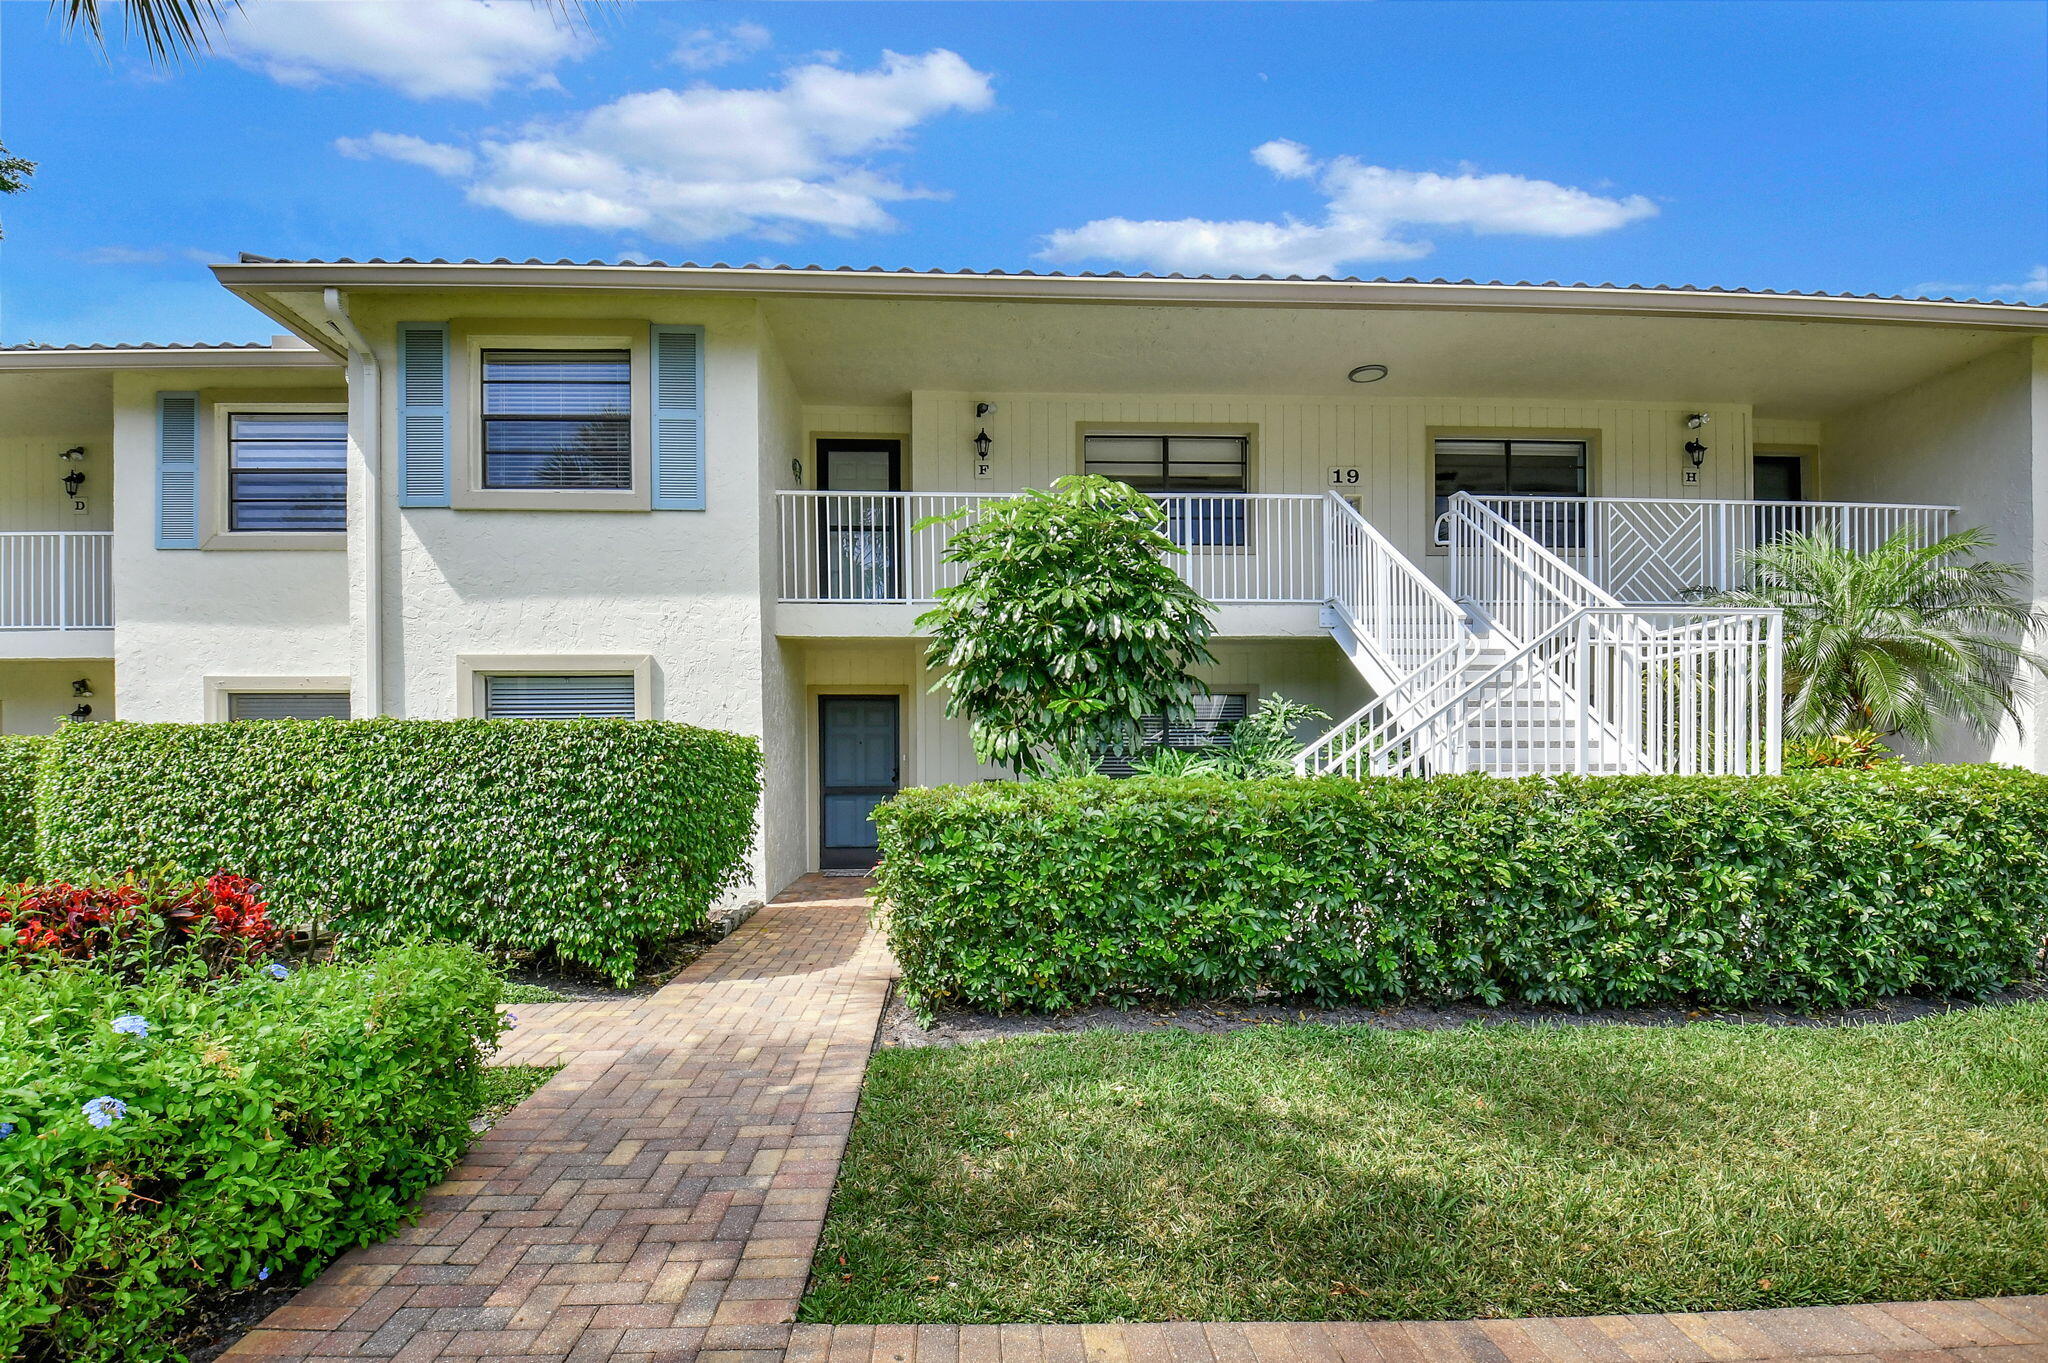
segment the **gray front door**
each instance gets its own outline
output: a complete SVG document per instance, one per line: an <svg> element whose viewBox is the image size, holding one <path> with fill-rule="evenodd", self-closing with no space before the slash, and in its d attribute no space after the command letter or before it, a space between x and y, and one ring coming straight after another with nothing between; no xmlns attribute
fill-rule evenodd
<svg viewBox="0 0 2048 1363"><path fill-rule="evenodd" d="M873 866L877 859L876 831L869 815L875 807L898 790L899 702L895 696L826 696L819 699L821 798L821 867L828 868Z"/></svg>

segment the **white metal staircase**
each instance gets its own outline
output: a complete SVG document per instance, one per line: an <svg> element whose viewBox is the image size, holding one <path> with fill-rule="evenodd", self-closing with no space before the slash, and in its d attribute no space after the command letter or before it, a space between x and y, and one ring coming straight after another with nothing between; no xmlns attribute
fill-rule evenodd
<svg viewBox="0 0 2048 1363"><path fill-rule="evenodd" d="M1326 516L1331 630L1378 695L1303 751L1295 765L1303 774L1400 775L1483 772L1501 775L1656 773L1746 774L1777 770L1781 622L1773 611L1628 608L1481 500L1459 493L1448 511L1451 590L1445 593L1344 501L1333 496Z"/></svg>

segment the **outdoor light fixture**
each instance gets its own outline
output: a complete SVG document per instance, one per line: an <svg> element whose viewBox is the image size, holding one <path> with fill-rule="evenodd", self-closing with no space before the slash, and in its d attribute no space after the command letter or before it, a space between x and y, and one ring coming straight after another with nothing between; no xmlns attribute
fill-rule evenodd
<svg viewBox="0 0 2048 1363"><path fill-rule="evenodd" d="M72 470L63 477L63 483L67 497L77 497L79 488L85 480L85 474L78 470Z"/></svg>
<svg viewBox="0 0 2048 1363"><path fill-rule="evenodd" d="M1350 381L1356 383L1370 383L1384 379L1390 372L1385 364L1365 364L1352 369L1347 376Z"/></svg>
<svg viewBox="0 0 2048 1363"><path fill-rule="evenodd" d="M989 402L978 402L975 411L976 418L980 419L995 414L998 410L996 404Z"/></svg>
<svg viewBox="0 0 2048 1363"><path fill-rule="evenodd" d="M791 471L794 479L800 486L804 476L804 469L802 461L796 457L791 459Z"/></svg>
<svg viewBox="0 0 2048 1363"><path fill-rule="evenodd" d="M86 458L86 449L81 445L71 447L60 454L59 458L67 461L76 462Z"/></svg>
<svg viewBox="0 0 2048 1363"><path fill-rule="evenodd" d="M1689 429L1697 430L1708 424L1711 418L1707 413L1691 413L1686 416L1686 424Z"/></svg>
<svg viewBox="0 0 2048 1363"><path fill-rule="evenodd" d="M91 705L81 703L68 713L67 718L76 721L88 720L93 712Z"/></svg>
<svg viewBox="0 0 2048 1363"><path fill-rule="evenodd" d="M1694 439L1686 442L1684 449L1692 465L1697 470L1703 463L1708 447L1698 440Z"/></svg>
<svg viewBox="0 0 2048 1363"><path fill-rule="evenodd" d="M89 680L81 678L72 682L72 693L75 698L89 698L94 695Z"/></svg>
<svg viewBox="0 0 2048 1363"><path fill-rule="evenodd" d="M993 441L984 428L974 438L977 460L984 460L988 458Z"/></svg>

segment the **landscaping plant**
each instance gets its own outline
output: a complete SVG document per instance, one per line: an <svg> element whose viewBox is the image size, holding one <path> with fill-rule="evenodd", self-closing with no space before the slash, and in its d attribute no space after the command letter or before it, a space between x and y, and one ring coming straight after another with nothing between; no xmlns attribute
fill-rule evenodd
<svg viewBox="0 0 2048 1363"><path fill-rule="evenodd" d="M37 875L33 798L38 757L46 739L29 736L0 736L0 883L10 884L32 879Z"/></svg>
<svg viewBox="0 0 2048 1363"><path fill-rule="evenodd" d="M695 928L746 869L759 793L759 746L750 738L667 722L589 719L536 721L370 719L191 725L73 724L48 742L36 784L39 859L50 874L88 881L147 866L196 877L230 866L260 880L280 924L330 924L359 946L424 936L541 954L627 982L643 948Z"/></svg>
<svg viewBox="0 0 2048 1363"><path fill-rule="evenodd" d="M938 604L916 622L933 633L926 656L947 694L946 714L970 717L977 760L1034 775L1050 763L1105 750L1135 750L1143 716L1184 716L1201 685L1189 677L1191 667L1211 660L1209 604L1177 576L1167 558L1185 552L1162 531L1167 516L1155 501L1124 484L1096 476L1071 476L981 508L978 519L954 532L941 557L963 568L960 584L937 590ZM917 528L965 516L961 512L923 519Z"/></svg>
<svg viewBox="0 0 2048 1363"><path fill-rule="evenodd" d="M487 959L464 947L420 945L389 949L356 964L294 969L275 961L220 970L213 960L175 953L130 979L80 961L27 952L0 967L0 1356L132 1363L170 1357L175 1324L197 1299L279 1275L305 1277L342 1250L388 1236L404 1221L411 1199L442 1176L468 1144L483 1052L499 1037L498 979Z"/></svg>
<svg viewBox="0 0 2048 1363"><path fill-rule="evenodd" d="M1820 740L1858 729L1930 742L1944 720L1961 719L1983 735L2020 718L2014 692L2021 669L2048 677L2048 657L2026 646L2027 636L2048 623L2027 601L2023 567L1972 557L1994 545L1988 533L1972 528L1929 541L1908 527L1867 553L1850 550L1828 533L1792 536L1759 547L1743 555L1751 587L1710 596L1715 605L1776 608L1784 612L1785 735L1788 740Z"/></svg>
<svg viewBox="0 0 2048 1363"><path fill-rule="evenodd" d="M50 960L95 961L100 969L133 976L178 955L216 975L255 963L284 947L284 935L268 920L268 907L253 880L222 872L190 885L128 879L84 886L61 883L0 886L0 962Z"/></svg>
<svg viewBox="0 0 2048 1363"><path fill-rule="evenodd" d="M1270 996L1377 1005L1412 999L1546 1004L1578 1009L1656 1004L1846 1006L1907 994L1979 997L2036 973L2048 933L2048 776L2003 767L1889 765L1874 771L1820 771L1765 778L1699 777L1336 779L1105 778L907 790L877 810L887 935L914 1007L954 1004L989 1010L1057 1010L1099 1001Z"/></svg>

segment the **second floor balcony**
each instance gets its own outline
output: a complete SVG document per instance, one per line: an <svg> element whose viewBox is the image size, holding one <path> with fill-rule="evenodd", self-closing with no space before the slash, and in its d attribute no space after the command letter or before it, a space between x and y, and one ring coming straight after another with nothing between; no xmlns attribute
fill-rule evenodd
<svg viewBox="0 0 2048 1363"><path fill-rule="evenodd" d="M1791 534L1824 532L1861 551L1906 528L1929 537L1949 530L1955 507L1904 504L1571 497L1478 497L1481 501L1625 605L1673 605L1696 601L1700 592L1740 585L1745 551ZM809 605L925 605L960 579L960 566L944 561L945 545L959 527L1011 493L783 491L777 494L778 600ZM1332 599L1333 533L1342 503L1332 494L1171 493L1154 495L1165 513L1165 530L1184 551L1170 560L1184 581L1218 606L1317 606ZM1455 569L1456 549L1440 531L1428 540L1447 551L1433 573L1462 596ZM923 524L934 515L957 519Z"/></svg>
<svg viewBox="0 0 2048 1363"><path fill-rule="evenodd" d="M89 632L110 630L114 623L111 532L0 532L0 656L102 656L108 651L104 638L94 640Z"/></svg>

